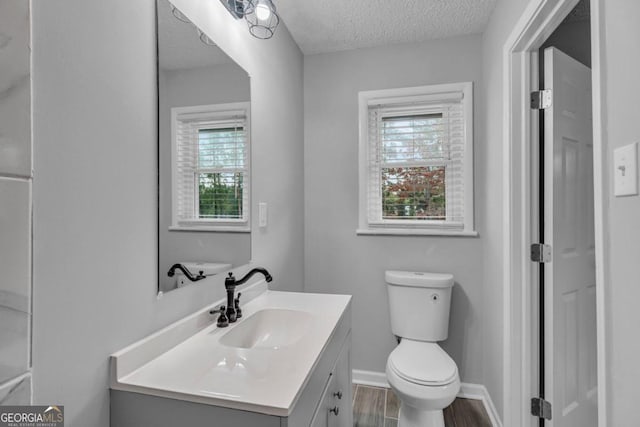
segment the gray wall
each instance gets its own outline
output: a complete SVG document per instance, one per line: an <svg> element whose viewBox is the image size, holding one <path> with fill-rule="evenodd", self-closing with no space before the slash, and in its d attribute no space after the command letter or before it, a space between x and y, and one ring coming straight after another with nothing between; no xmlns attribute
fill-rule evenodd
<svg viewBox="0 0 640 427"><path fill-rule="evenodd" d="M113 0L106 2L80 0L63 0L33 2L34 136L34 304L33 343L34 403L43 404L54 403L65 405L66 423L69 427L109 426L108 355L177 319L224 296L222 278L213 278L168 294L157 300L156 229L156 134L154 1ZM270 203L270 226L252 234L253 260L273 272L275 289L301 290L303 257L302 182L303 137L302 56L283 25L274 39L266 42L250 37L244 22L233 20L220 3L206 0L175 0L176 5L198 24L252 76L254 176L264 177L253 184L253 211L261 199Z"/></svg>
<svg viewBox="0 0 640 427"><path fill-rule="evenodd" d="M637 425L637 402L640 367L638 360L640 342L637 338L637 328L640 323L640 312L637 305L640 297L640 196L613 198L612 178L615 171L611 162L614 149L635 142L640 142L640 126L638 102L640 95L640 82L638 78L640 67L640 52L638 48L640 29L637 24L637 18L640 14L640 2L629 0L601 0L604 26L604 46L605 64L603 70L604 85L605 139L608 157L605 161L605 199L608 217L608 239L604 247L609 249L608 259L610 276L605 284L606 290L606 330L608 413L607 425L624 427Z"/></svg>
<svg viewBox="0 0 640 427"><path fill-rule="evenodd" d="M484 179L485 187L475 194L485 202L480 215L485 218L484 243L482 260L484 267L484 303L486 308L481 316L484 327L483 344L483 372L486 386L500 416L503 420L505 391L504 382L504 347L503 333L504 329L503 292L504 281L503 272L503 241L505 237L503 230L503 170L504 166L503 149L503 114L504 100L503 81L506 77L503 72L504 46L507 39L528 3L536 0L498 0L483 37L482 47L483 67L483 93L486 95L480 105L484 112L485 123L483 137L486 144L485 149L476 160L480 166L478 174Z"/></svg>
<svg viewBox="0 0 640 427"><path fill-rule="evenodd" d="M0 376L0 404L28 404L30 400L30 344L31 246L31 197L32 175L30 45L30 19L29 2L17 2L9 0L0 0L0 272Z"/></svg>
<svg viewBox="0 0 640 427"><path fill-rule="evenodd" d="M236 64L231 62L207 67L201 67L192 69L162 70L159 75L160 99L160 217L160 253L159 278L162 290L172 290L176 285L177 276L167 277L167 271L175 262L222 262L238 266L248 263L251 258L251 233L198 232L194 231L169 231L168 227L172 224L171 136L171 108L178 107L250 101L250 80L245 71Z"/></svg>
<svg viewBox="0 0 640 427"><path fill-rule="evenodd" d="M485 231L483 217L479 213L486 209L484 198L476 196L476 226L481 238L439 237L357 236L358 218L358 91L469 81L474 81L477 88L481 86L481 40L479 35L424 43L305 56L305 290L311 292L327 292L353 294L353 369L384 372L387 357L396 344L390 328L384 272L387 268L454 273L455 281L449 335L443 346L457 363L463 382L483 383L483 338L486 331L481 320L484 304L482 250ZM482 135L481 93L475 90L475 156L487 150ZM484 194L485 179L477 174L475 185Z"/></svg>

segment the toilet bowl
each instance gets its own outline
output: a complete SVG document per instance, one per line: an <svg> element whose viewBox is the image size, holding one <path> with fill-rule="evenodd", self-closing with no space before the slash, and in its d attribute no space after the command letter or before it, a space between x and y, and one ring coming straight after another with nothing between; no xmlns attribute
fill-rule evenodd
<svg viewBox="0 0 640 427"><path fill-rule="evenodd" d="M448 336L448 326L453 276L449 274L415 272L387 271L385 275L387 283L392 329L393 333L401 339L399 345L392 351L387 360L386 369L387 380L400 401L400 410L398 420L398 427L444 427L443 409L453 402L460 389L460 380L457 366L453 360L436 342L445 340Z"/></svg>
<svg viewBox="0 0 640 427"><path fill-rule="evenodd" d="M444 427L443 409L450 405L454 400L460 389L460 382L457 368L453 360L435 343L413 341L404 339L388 358L386 368L386 374L389 384L401 403L398 421L398 425L402 427Z"/></svg>

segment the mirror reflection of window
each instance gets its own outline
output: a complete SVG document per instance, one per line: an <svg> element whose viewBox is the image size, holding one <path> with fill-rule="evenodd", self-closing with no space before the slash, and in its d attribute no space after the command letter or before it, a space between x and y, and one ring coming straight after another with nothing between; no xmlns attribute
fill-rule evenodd
<svg viewBox="0 0 640 427"><path fill-rule="evenodd" d="M244 139L244 126L235 128L211 129L202 129L199 133L199 150L200 166L197 172L198 184L198 218L210 220L231 219L244 219L246 210L243 194L244 185L248 182L247 175L244 165L245 149L246 143ZM219 162L208 160L202 160L209 158L212 151L227 153ZM217 149L217 145L223 145Z"/></svg>
<svg viewBox="0 0 640 427"><path fill-rule="evenodd" d="M177 107L172 109L173 147L172 151L173 185L172 200L174 216L173 227L209 227L213 230L223 227L249 229L249 190L250 186L249 163L250 142L249 131L249 103L236 103L191 107Z"/></svg>

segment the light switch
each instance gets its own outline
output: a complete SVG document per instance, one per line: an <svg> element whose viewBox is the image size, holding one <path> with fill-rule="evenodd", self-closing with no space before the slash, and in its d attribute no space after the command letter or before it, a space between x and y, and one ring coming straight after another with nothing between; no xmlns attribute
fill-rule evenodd
<svg viewBox="0 0 640 427"><path fill-rule="evenodd" d="M614 193L616 197L638 195L638 170L637 166L638 158L638 144L634 143L615 149L614 152Z"/></svg>
<svg viewBox="0 0 640 427"><path fill-rule="evenodd" d="M259 227L263 228L267 226L268 209L267 204L266 202L260 202L259 205Z"/></svg>

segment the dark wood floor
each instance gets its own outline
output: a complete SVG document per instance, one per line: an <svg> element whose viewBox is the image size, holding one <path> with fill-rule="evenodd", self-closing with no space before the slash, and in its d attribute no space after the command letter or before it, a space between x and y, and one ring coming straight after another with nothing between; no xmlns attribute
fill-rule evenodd
<svg viewBox="0 0 640 427"><path fill-rule="evenodd" d="M391 389L380 388L358 385L353 385L353 398L354 426L361 427L396 427L399 407L399 401ZM492 426L483 404L480 400L457 398L452 404L444 410L445 427L491 427Z"/></svg>

